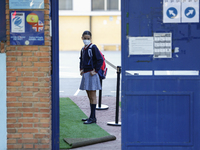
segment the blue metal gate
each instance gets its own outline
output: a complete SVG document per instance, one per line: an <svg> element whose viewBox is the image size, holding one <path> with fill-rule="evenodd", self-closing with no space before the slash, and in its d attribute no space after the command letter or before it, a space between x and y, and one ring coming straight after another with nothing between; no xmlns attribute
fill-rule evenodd
<svg viewBox="0 0 200 150"><path fill-rule="evenodd" d="M175 16L180 12L171 11L171 14L164 12L163 0L122 0L122 149L133 150L200 150L200 79L199 75L200 63L200 23L190 22L164 23L164 16L169 17L167 21L171 21L171 16ZM180 0L168 0L171 1L178 2ZM198 16L199 8L196 13Z"/></svg>

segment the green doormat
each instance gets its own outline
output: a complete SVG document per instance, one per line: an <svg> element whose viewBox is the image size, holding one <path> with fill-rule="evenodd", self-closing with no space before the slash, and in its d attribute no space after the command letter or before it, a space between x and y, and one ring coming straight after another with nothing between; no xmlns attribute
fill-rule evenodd
<svg viewBox="0 0 200 150"><path fill-rule="evenodd" d="M96 124L85 125L81 120L82 118L86 118L87 117L82 111L71 99L67 98L60 98L60 149L67 149L82 146L103 142L111 140L115 140L117 138L114 136L112 136ZM84 102L88 103L88 100ZM67 140L67 142L64 141Z"/></svg>

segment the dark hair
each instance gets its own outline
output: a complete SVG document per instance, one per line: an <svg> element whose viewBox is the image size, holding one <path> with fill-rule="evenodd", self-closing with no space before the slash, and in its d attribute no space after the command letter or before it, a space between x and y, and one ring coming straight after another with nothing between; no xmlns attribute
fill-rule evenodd
<svg viewBox="0 0 200 150"><path fill-rule="evenodd" d="M91 32L89 31L84 31L82 35L83 38L84 35L88 35L92 36Z"/></svg>

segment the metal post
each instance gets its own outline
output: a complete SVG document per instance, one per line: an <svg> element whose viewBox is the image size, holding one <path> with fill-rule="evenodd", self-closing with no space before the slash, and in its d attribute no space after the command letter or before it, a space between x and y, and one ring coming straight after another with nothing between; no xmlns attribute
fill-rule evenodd
<svg viewBox="0 0 200 150"><path fill-rule="evenodd" d="M98 103L96 107L96 110L105 110L109 108L109 106L102 104L101 105L102 97L102 90L99 90L99 99ZM101 87L102 85L102 79L100 79Z"/></svg>
<svg viewBox="0 0 200 150"><path fill-rule="evenodd" d="M117 126L121 126L121 122L118 122L119 114L119 98L120 84L120 78L121 70L121 66L117 66L117 84L116 99L116 109L115 122L107 122L107 125Z"/></svg>

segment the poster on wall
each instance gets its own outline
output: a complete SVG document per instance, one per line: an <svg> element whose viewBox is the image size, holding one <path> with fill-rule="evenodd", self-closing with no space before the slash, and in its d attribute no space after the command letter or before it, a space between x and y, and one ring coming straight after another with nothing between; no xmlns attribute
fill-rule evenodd
<svg viewBox="0 0 200 150"><path fill-rule="evenodd" d="M44 12L42 11L11 11L10 14L10 44L13 45L44 45Z"/></svg>
<svg viewBox="0 0 200 150"><path fill-rule="evenodd" d="M9 9L44 9L44 0L9 0Z"/></svg>

